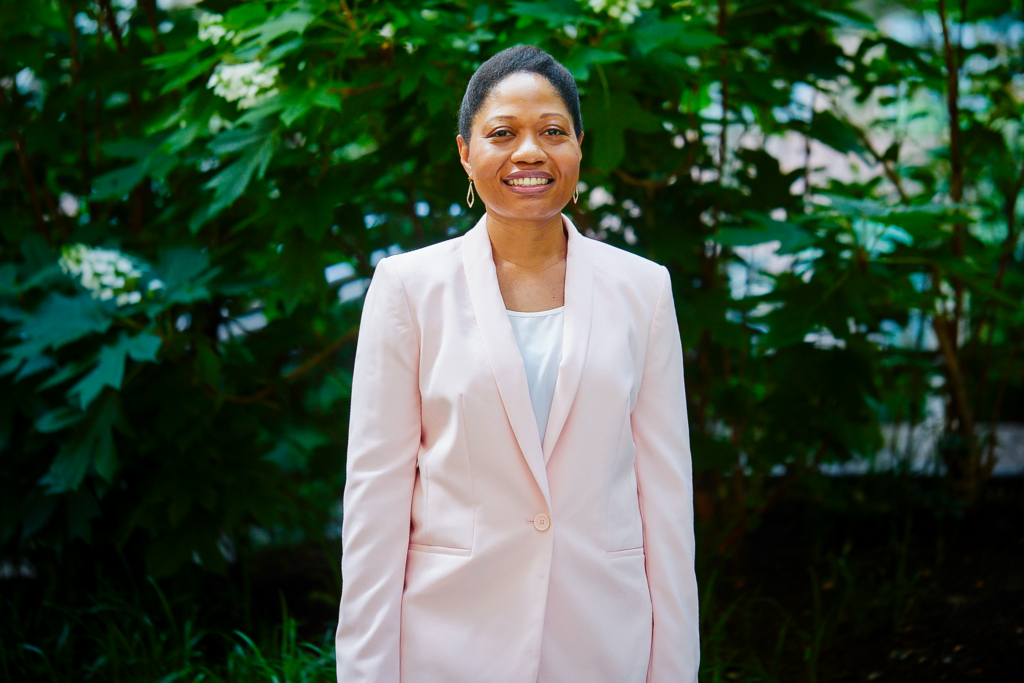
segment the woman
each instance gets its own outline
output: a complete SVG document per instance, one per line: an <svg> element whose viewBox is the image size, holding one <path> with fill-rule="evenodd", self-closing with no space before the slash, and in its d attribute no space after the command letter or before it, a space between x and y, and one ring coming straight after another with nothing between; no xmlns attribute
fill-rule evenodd
<svg viewBox="0 0 1024 683"><path fill-rule="evenodd" d="M487 214L462 237L380 261L365 301L355 363L343 525L343 591L336 645L339 683L680 683L696 681L699 654L690 463L681 349L668 272L652 262L581 236L561 211L576 193L583 135L577 90L571 75L542 49L518 45L491 58L472 76L460 112L458 150L470 182L469 202L478 194Z"/></svg>

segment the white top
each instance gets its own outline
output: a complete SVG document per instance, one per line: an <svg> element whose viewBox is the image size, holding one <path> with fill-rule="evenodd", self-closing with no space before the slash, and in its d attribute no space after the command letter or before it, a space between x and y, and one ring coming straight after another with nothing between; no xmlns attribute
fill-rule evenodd
<svg viewBox="0 0 1024 683"><path fill-rule="evenodd" d="M563 332L563 307L537 312L525 312L507 311L525 366L530 396L536 418L541 441L543 441L555 387L561 356Z"/></svg>

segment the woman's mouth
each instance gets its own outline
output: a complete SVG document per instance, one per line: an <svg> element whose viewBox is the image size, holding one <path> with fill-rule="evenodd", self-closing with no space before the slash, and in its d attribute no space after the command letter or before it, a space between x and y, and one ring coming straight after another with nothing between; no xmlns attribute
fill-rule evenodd
<svg viewBox="0 0 1024 683"><path fill-rule="evenodd" d="M505 180L504 184L515 187L531 187L552 184L554 180L550 178L530 177L524 178L514 178Z"/></svg>
<svg viewBox="0 0 1024 683"><path fill-rule="evenodd" d="M546 192L550 187L554 185L555 179L548 173L533 171L520 171L511 174L502 181L511 192L522 195L532 195Z"/></svg>

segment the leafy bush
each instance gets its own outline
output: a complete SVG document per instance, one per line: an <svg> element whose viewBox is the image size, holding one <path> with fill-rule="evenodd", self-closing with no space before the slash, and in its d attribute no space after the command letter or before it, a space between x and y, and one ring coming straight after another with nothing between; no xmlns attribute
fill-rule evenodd
<svg viewBox="0 0 1024 683"><path fill-rule="evenodd" d="M991 472L991 433L1007 391L1019 386L1024 284L1018 245L1022 147L1021 45L1012 43L1010 3L991 2L964 18L978 29L972 46L941 3L936 6L946 42L899 43L842 0L763 2L356 2L318 0L242 2L24 0L0 11L3 115L0 319L5 337L0 383L0 538L5 554L50 562L68 544L113 545L163 577L194 561L215 572L258 539L319 537L327 532L342 484L349 378L361 291L380 256L458 235L478 218L461 206L466 183L454 149L455 112L469 74L488 55L515 42L539 44L565 63L580 83L585 130L582 201L567 210L586 233L666 263L672 272L687 364L699 511L707 518L722 504L741 516L771 504L763 485L770 471L802 472L879 449L879 419L922 420L926 398L935 390L946 399L944 455L957 489L971 496ZM813 167L813 150L842 154L863 171L841 179ZM794 141L808 153L800 166L782 165L771 141Z"/></svg>

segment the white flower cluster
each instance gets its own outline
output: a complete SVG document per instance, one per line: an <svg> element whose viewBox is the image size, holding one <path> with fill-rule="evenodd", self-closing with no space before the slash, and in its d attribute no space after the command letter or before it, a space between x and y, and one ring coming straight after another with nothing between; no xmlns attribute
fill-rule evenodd
<svg viewBox="0 0 1024 683"><path fill-rule="evenodd" d="M143 273L131 259L117 250L94 248L81 244L75 244L64 248L59 263L65 273L74 277L96 298L105 301L113 299L117 306L137 304L142 300L143 293L137 289ZM154 278L147 284L147 292L152 292L164 288L164 282Z"/></svg>
<svg viewBox="0 0 1024 683"><path fill-rule="evenodd" d="M207 83L207 88L213 88L215 94L229 101L238 101L237 108L244 109L251 108L267 97L277 94L278 90L275 86L279 66L264 66L259 60L251 62L229 65L219 64Z"/></svg>
<svg viewBox="0 0 1024 683"><path fill-rule="evenodd" d="M198 37L200 41L210 42L216 45L221 39L230 40L235 36L235 32L223 28L223 15L207 12L200 12L198 20Z"/></svg>
<svg viewBox="0 0 1024 683"><path fill-rule="evenodd" d="M653 4L653 0L587 0L587 4L596 12L605 12L611 17L618 20L625 25L632 24L639 15L643 9L651 8Z"/></svg>

